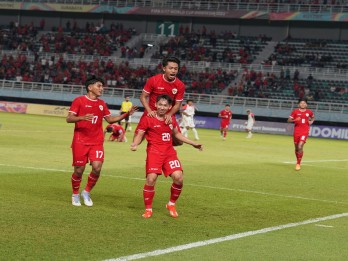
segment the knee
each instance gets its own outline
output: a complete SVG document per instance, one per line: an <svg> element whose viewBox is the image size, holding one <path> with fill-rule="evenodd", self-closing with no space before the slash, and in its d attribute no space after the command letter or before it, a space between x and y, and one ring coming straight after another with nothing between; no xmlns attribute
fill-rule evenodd
<svg viewBox="0 0 348 261"><path fill-rule="evenodd" d="M181 171L177 173L173 173L172 175L173 181L175 184L182 185L183 183L183 174Z"/></svg>

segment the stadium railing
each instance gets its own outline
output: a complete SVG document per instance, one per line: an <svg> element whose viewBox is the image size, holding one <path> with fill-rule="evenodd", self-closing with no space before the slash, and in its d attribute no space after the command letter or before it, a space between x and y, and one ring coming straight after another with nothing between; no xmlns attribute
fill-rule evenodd
<svg viewBox="0 0 348 261"><path fill-rule="evenodd" d="M286 0L281 3L269 3L265 0L256 1L254 0L229 2L231 1L206 0L188 1L181 1L169 0L165 1L155 0L39 0L6 0L6 2L22 2L63 4L84 5L106 5L120 7L139 7L162 8L169 9L167 8L189 10L212 11L225 11L238 10L276 12L313 12L317 13L324 12L335 12L342 13L348 11L347 1L346 0L333 4L328 3L324 4L314 4L309 1L299 1L301 0L294 1Z"/></svg>
<svg viewBox="0 0 348 261"><path fill-rule="evenodd" d="M297 99L293 101L277 99L255 98L233 96L221 95L209 95L205 94L185 93L185 99L193 99L196 104L209 105L222 105L229 104L232 106L237 106L277 110L291 110L298 107ZM18 92L25 94L20 97L27 97L28 93L33 92L48 93L52 96L52 100L54 100L57 93L63 94L76 95L76 96L85 94L85 90L84 86L76 85L52 84L48 83L28 82L20 82L4 80L0 80L0 95L4 90ZM348 114L348 104L340 103L327 103L310 101L311 109L315 112L326 112L340 114ZM119 88L114 88L106 87L103 94L103 97L121 97L129 96L132 98L139 99L142 90Z"/></svg>

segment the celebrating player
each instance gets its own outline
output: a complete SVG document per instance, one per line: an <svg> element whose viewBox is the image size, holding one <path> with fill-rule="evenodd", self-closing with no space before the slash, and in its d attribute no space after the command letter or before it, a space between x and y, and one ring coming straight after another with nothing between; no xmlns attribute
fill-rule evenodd
<svg viewBox="0 0 348 261"><path fill-rule="evenodd" d="M97 182L99 178L104 159L104 150L103 145L104 139L102 123L103 123L103 117L109 123L114 123L123 119L129 114L130 115L134 113L138 108L133 106L128 113L118 116L111 116L110 112L105 102L97 97L101 96L103 89L104 81L100 78L94 76L87 79L85 86L87 94L74 99L69 110L66 120L69 123L75 123L74 134L71 149L72 147L74 172L71 177L72 188L73 192L72 197L72 205L77 206L81 206L79 192L82 176L85 169L85 166L89 161L93 171L90 172L86 186L81 195L86 206L92 206L93 203L90 197L90 192Z"/></svg>
<svg viewBox="0 0 348 261"><path fill-rule="evenodd" d="M166 94L172 98L173 103L171 108L165 116L166 123L171 122L173 116L180 108L183 98L185 90L185 85L181 80L176 77L178 72L180 68L180 60L175 57L170 57L168 58L164 58L162 62L162 67L163 73L150 77L147 81L144 87L141 95L140 100L143 105L145 109L145 114L150 117L155 117L156 113L156 100L157 96L162 94Z"/></svg>
<svg viewBox="0 0 348 261"><path fill-rule="evenodd" d="M232 118L232 112L229 104L226 104L224 109L218 114L218 117L221 118L220 127L220 133L224 141L226 138L229 127L230 122Z"/></svg>
<svg viewBox="0 0 348 261"><path fill-rule="evenodd" d="M175 149L172 145L172 137L174 136L180 141L191 145L195 148L201 150L203 149L202 145L194 142L182 135L178 129L177 123L175 119L172 123L167 124L165 121L167 113L172 107L172 99L167 95L159 95L156 99L156 107L157 109L154 117L142 117L137 127L136 132L131 148L132 151L136 151L138 146L144 137L145 136L148 142L147 147L146 172L146 182L143 189L143 195L145 207L144 218L150 218L152 215L152 204L155 193L155 185L158 175L164 174L166 177L170 176L174 182L171 184L170 199L166 206L171 216L175 218L178 217L175 204L181 193L183 186L183 170Z"/></svg>
<svg viewBox="0 0 348 261"><path fill-rule="evenodd" d="M293 110L287 121L290 123L294 123L294 134L293 134L295 149L295 153L297 161L295 169L298 171L302 168L300 166L303 155L303 147L308 137L310 128L314 121L314 115L312 111L307 108L307 101L304 99L300 99L298 103L299 108L294 110Z"/></svg>

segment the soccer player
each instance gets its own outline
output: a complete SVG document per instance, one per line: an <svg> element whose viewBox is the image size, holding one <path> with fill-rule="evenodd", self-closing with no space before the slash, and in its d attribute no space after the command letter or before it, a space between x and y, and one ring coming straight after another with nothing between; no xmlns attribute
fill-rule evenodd
<svg viewBox="0 0 348 261"><path fill-rule="evenodd" d="M248 134L246 138L252 138L252 129L255 122L255 116L249 108L247 111L246 110L248 116L248 120L246 124L246 128L245 129L247 133L248 131Z"/></svg>
<svg viewBox="0 0 348 261"><path fill-rule="evenodd" d="M167 95L159 95L156 99L156 112L154 117L142 117L137 127L133 142L130 149L135 152L145 135L148 143L147 146L146 173L146 181L143 190L143 195L145 207L145 211L142 217L149 218L152 216L152 205L155 194L155 184L158 176L164 174L165 177L170 176L173 181L170 192L170 199L166 206L171 216L175 218L179 216L176 210L176 202L179 197L183 187L183 171L181 163L178 158L176 151L172 144L172 137L175 136L178 140L191 145L195 148L202 150L203 146L192 141L181 134L178 128L176 120L168 124L165 121L167 113L172 107L172 99Z"/></svg>
<svg viewBox="0 0 348 261"><path fill-rule="evenodd" d="M220 133L224 141L226 138L230 122L232 118L232 112L229 104L226 104L224 109L218 114L218 117L221 118L220 127Z"/></svg>
<svg viewBox="0 0 348 261"><path fill-rule="evenodd" d="M187 100L187 104L183 107L182 108L182 118L185 129L182 132L185 137L188 137L188 130L190 130L191 129L194 135L195 140L199 140L198 134L196 129L195 128L194 118L195 110L196 110L192 100L188 99L190 100Z"/></svg>
<svg viewBox="0 0 348 261"><path fill-rule="evenodd" d="M140 96L140 100L143 105L145 109L145 114L152 118L156 116L156 100L157 96L162 94L166 94L172 98L173 103L171 108L165 116L167 123L172 121L172 116L174 117L175 113L179 110L184 97L185 87L184 83L179 79L177 77L180 67L180 60L175 57L169 57L163 59L162 63L162 67L163 73L150 77L147 81Z"/></svg>
<svg viewBox="0 0 348 261"><path fill-rule="evenodd" d="M104 159L104 150L103 145L104 139L102 122L103 124L103 117L109 124L114 123L123 119L128 115L132 114L138 109L134 105L129 112L119 116L111 116L110 112L105 102L97 97L101 96L103 89L104 81L100 78L93 76L86 80L85 85L87 93L86 95L75 98L72 103L66 119L67 123L75 123L74 134L72 144L73 163L74 171L71 177L72 191L72 205L81 207L79 191L83 173L85 169L85 165L89 162L92 168L85 188L81 194L83 198L85 206L92 206L93 203L90 197L90 192L98 181L103 163Z"/></svg>
<svg viewBox="0 0 348 261"><path fill-rule="evenodd" d="M304 99L300 99L298 103L299 108L292 111L287 121L290 123L294 123L294 131L293 135L295 148L295 153L297 161L296 165L295 170L299 171L301 168L301 162L303 155L303 147L308 137L310 128L314 121L314 115L312 111L307 108L307 101Z"/></svg>
<svg viewBox="0 0 348 261"><path fill-rule="evenodd" d="M131 101L129 96L126 96L124 101L121 103L121 107L120 112L121 115L128 112L132 107L133 105ZM125 119L125 128L124 128L127 132L127 127L130 132L131 130L130 119L130 115L127 115ZM118 123L121 125L121 122Z"/></svg>
<svg viewBox="0 0 348 261"><path fill-rule="evenodd" d="M120 125L117 123L113 123L115 124L111 124L107 125L104 131L104 138L106 133L106 132L111 133L108 140L110 141L123 142L127 142L127 139L125 135L126 133L125 129Z"/></svg>

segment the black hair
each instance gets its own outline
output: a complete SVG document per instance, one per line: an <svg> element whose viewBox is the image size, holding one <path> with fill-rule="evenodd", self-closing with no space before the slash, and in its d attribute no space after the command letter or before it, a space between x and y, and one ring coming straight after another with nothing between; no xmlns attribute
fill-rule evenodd
<svg viewBox="0 0 348 261"><path fill-rule="evenodd" d="M161 95L158 95L156 99L156 103L162 99L167 100L170 105L171 105L173 100L172 99L171 97L165 94Z"/></svg>
<svg viewBox="0 0 348 261"><path fill-rule="evenodd" d="M165 57L162 61L162 65L163 67L167 66L169 62L177 63L179 68L180 68L180 61L177 57L171 56L169 57Z"/></svg>
<svg viewBox="0 0 348 261"><path fill-rule="evenodd" d="M230 105L228 104L224 105L230 107Z"/></svg>
<svg viewBox="0 0 348 261"><path fill-rule="evenodd" d="M193 102L193 100L191 99L189 99L185 102L190 103L188 102Z"/></svg>
<svg viewBox="0 0 348 261"><path fill-rule="evenodd" d="M113 128L111 127L107 127L107 129L106 129L108 133L113 131Z"/></svg>
<svg viewBox="0 0 348 261"><path fill-rule="evenodd" d="M298 100L298 104L299 103L303 101L307 103L307 99L301 98Z"/></svg>
<svg viewBox="0 0 348 261"><path fill-rule="evenodd" d="M97 78L94 74L93 76L91 76L88 78L87 79L85 83L85 87L87 92L89 91L88 88L88 86L93 84L97 82L101 82L104 86L104 80L102 78L98 77Z"/></svg>

